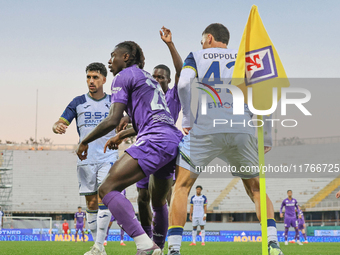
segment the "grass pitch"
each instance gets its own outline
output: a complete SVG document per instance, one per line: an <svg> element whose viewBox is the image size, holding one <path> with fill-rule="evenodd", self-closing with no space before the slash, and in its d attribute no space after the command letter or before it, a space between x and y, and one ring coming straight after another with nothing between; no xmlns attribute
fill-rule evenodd
<svg viewBox="0 0 340 255"><path fill-rule="evenodd" d="M26 242L22 241L20 242L2 241L0 244L0 254L3 255L70 255L81 255L88 251L93 244L93 242L88 242L84 243L80 242ZM198 241L197 246L189 246L189 242L183 242L181 252L182 255L224 255L228 254L235 255L254 255L261 254L261 243L231 243L227 242L215 243L207 243L203 247ZM285 255L303 255L307 254L320 255L327 255L340 254L340 245L337 243L311 243L300 246L296 244L290 244L286 246L282 243L280 244ZM126 242L126 246L120 246L118 242L108 242L106 249L107 255L134 255L136 252L136 245L132 242Z"/></svg>

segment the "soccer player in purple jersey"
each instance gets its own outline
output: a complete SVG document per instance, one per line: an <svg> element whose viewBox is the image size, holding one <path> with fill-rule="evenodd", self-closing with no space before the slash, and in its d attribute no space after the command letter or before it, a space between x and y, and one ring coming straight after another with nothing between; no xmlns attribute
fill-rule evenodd
<svg viewBox="0 0 340 255"><path fill-rule="evenodd" d="M142 227L149 237L153 239L158 246L162 249L164 248L166 234L166 230L163 234L165 224L168 224L168 210L165 201L157 201L153 200L152 202L154 214L154 228L151 227L153 217L150 205L149 181L149 177L145 177L145 178L136 183L138 194L138 205L139 215ZM160 32L161 39L165 42L169 49L171 54L174 66L176 71L174 87L170 89L169 85L171 81L171 73L169 68L165 65L157 65L153 70L153 77L160 85L165 95L165 98L171 114L176 124L181 107L180 101L178 95L177 86L180 73L182 68L183 62L173 43L171 31L163 26ZM127 116L121 119L120 126L116 129L118 140L120 135L124 135L124 133L130 131L125 131L119 134L122 128L127 126L128 122L130 122L130 118ZM171 194L171 188L166 199L170 204ZM130 135L136 135L136 133L131 132ZM151 190L155 189L151 186ZM154 231L155 235L152 235Z"/></svg>
<svg viewBox="0 0 340 255"><path fill-rule="evenodd" d="M85 242L84 230L85 226L85 222L86 216L85 212L82 212L82 208L80 205L78 208L78 212L75 213L74 218L74 224L76 229L75 238L75 242L77 242L77 238L79 230L80 230L82 234L83 242Z"/></svg>
<svg viewBox="0 0 340 255"><path fill-rule="evenodd" d="M295 238L293 239L297 239L297 243L300 245L304 245L300 242L299 235L299 233L297 224L297 220L295 211L295 207L298 211L299 209L297 200L292 197L292 190L288 190L287 192L288 198L284 199L281 205L280 212L280 217L283 218L283 215L282 210L284 206L285 208L284 222L285 226L285 245L288 245L288 231L291 225L295 230ZM295 241L291 241L291 243L295 243Z"/></svg>
<svg viewBox="0 0 340 255"><path fill-rule="evenodd" d="M104 243L104 246L107 246L107 238L109 234L109 231L112 225L112 224L115 220L114 216L112 214L110 221L107 231ZM121 227L120 232L120 245L122 246L126 246L126 244L124 242L124 231ZM126 198L126 190L124 190L120 193L123 194Z"/></svg>
<svg viewBox="0 0 340 255"><path fill-rule="evenodd" d="M101 137L117 127L125 110L131 118L133 127L138 134L136 143L129 147L125 152L111 168L106 178L98 190L103 202L111 211L118 223L135 242L137 247L137 254L159 255L162 251L148 236L137 219L131 203L120 192L127 187L150 175L155 179L154 184L158 197L151 198L160 201L166 196L171 186L173 174L169 168L162 168L168 164L174 164L178 153L178 146L183 134L175 127L173 118L167 105L163 93L159 84L150 74L143 70L145 59L141 48L134 42L126 41L117 45L111 54L109 62L109 68L115 77L112 83L112 103L108 117L104 120L83 139L76 150L78 157L82 160L86 159L89 143ZM116 143L110 142L104 146L110 149L118 148Z"/></svg>
<svg viewBox="0 0 340 255"><path fill-rule="evenodd" d="M303 213L299 205L299 210L297 211L298 213L298 230L301 231L302 234L305 240L303 243L308 243L307 237L305 229L306 227Z"/></svg>

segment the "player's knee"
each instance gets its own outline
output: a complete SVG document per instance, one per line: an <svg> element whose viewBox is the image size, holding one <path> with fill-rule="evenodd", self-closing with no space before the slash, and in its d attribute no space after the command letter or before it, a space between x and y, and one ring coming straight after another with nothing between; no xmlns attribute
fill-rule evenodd
<svg viewBox="0 0 340 255"><path fill-rule="evenodd" d="M99 197L102 199L104 198L104 196L110 192L107 188L103 187L103 185L101 185L98 190Z"/></svg>
<svg viewBox="0 0 340 255"><path fill-rule="evenodd" d="M98 204L97 193L96 195L88 196L86 198L87 208L90 210L97 210L98 208Z"/></svg>

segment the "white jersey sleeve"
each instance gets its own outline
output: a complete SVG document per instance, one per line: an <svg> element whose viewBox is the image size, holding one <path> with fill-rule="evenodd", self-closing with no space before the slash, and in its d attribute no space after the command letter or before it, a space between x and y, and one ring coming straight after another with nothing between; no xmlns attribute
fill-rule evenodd
<svg viewBox="0 0 340 255"><path fill-rule="evenodd" d="M181 72L181 73L178 85L178 93L181 105L182 105L183 116L182 123L182 127L185 128L192 127L194 118L190 107L191 105L191 81L196 75L195 71L193 69L185 68L185 66Z"/></svg>

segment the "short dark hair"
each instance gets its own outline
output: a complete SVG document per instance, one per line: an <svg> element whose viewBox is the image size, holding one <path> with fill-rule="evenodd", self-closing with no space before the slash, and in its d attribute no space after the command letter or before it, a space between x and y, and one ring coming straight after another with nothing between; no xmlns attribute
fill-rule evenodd
<svg viewBox="0 0 340 255"><path fill-rule="evenodd" d="M287 189L287 193L290 191L292 192L292 190L288 190Z"/></svg>
<svg viewBox="0 0 340 255"><path fill-rule="evenodd" d="M89 71L96 71L101 74L105 77L107 77L107 70L104 64L96 62L89 64L86 68L86 74Z"/></svg>
<svg viewBox="0 0 340 255"><path fill-rule="evenodd" d="M203 31L202 35L206 34L210 34L214 37L215 41L224 43L228 45L229 40L230 36L229 30L222 24L218 23L212 23Z"/></svg>
<svg viewBox="0 0 340 255"><path fill-rule="evenodd" d="M161 69L165 70L168 76L169 79L171 75L171 72L169 68L168 66L167 68L167 66L163 64L160 64L155 67L153 68L156 69Z"/></svg>
<svg viewBox="0 0 340 255"><path fill-rule="evenodd" d="M198 188L202 188L200 189L203 190L203 187L200 185L198 185L197 184L196 189Z"/></svg>
<svg viewBox="0 0 340 255"><path fill-rule="evenodd" d="M133 41L124 41L115 46L117 47L115 48L124 48L127 52L129 54L129 58L126 64L127 66L128 67L129 67L135 64L141 69L145 68L144 67L145 62L145 58L143 52L141 48L138 44Z"/></svg>
<svg viewBox="0 0 340 255"><path fill-rule="evenodd" d="M83 207L79 206L78 205L78 209Z"/></svg>

